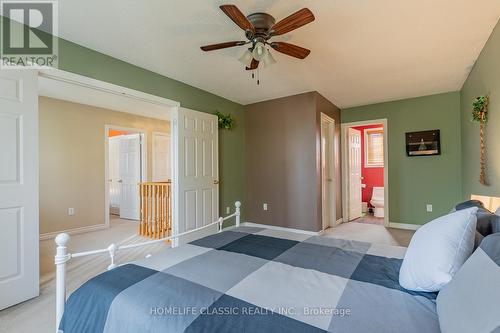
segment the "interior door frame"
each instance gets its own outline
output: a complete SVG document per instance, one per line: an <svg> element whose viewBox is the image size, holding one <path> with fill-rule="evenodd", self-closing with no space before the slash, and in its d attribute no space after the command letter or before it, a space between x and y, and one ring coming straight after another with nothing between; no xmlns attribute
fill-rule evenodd
<svg viewBox="0 0 500 333"><path fill-rule="evenodd" d="M345 123L341 123L341 147L342 169L342 222L348 222L349 192L348 194L349 182L349 165L347 157L349 139L348 141L348 128L376 124L382 124L384 129L384 205L384 227L390 227L389 214L390 211L389 206L389 160L388 139L389 133L387 123L387 118L379 119Z"/></svg>
<svg viewBox="0 0 500 333"><path fill-rule="evenodd" d="M172 146L172 138L171 133L158 131L153 131L151 140L152 142L152 153L151 151L152 157L152 173L151 178L153 182L156 178L156 167L155 169L156 164L156 160L155 141L155 137L159 135L161 136L165 136L170 138L170 146ZM173 171L171 167L170 172L170 179L172 182L173 175ZM170 159L172 162L173 156L172 151L170 151ZM172 130L172 122L171 124L171 132Z"/></svg>
<svg viewBox="0 0 500 333"><path fill-rule="evenodd" d="M38 71L38 76L47 79L54 80L77 85L107 93L111 99L117 95L165 107L165 112L175 112L180 106L179 102L122 86L95 79L82 75L73 73L59 69L43 69ZM40 235L40 240L50 239L55 237L59 233L64 232L70 234L76 234L88 231L88 228L74 228ZM92 226L92 230L104 229L109 227L109 196L105 204L108 209L105 214L105 224L97 224ZM162 120L166 120L172 123L172 119L168 119L162 114L136 114L142 116ZM178 162L172 158L172 165ZM109 193L109 188L106 188L105 193ZM105 182L106 184L108 175L105 175ZM109 150L105 148L105 153ZM105 157L105 162L108 160Z"/></svg>
<svg viewBox="0 0 500 333"><path fill-rule="evenodd" d="M336 172L335 165L335 120L326 114L321 112L320 117L320 138L324 137L323 136L323 122L327 122L328 126L330 146L332 150L330 157L330 170L332 182L331 186L332 188L330 202L329 206L333 221L325 224L324 218L325 216L325 199L323 195L324 190L323 188L324 184L322 168L321 168L321 178L322 194L321 198L322 206L322 229L324 230L329 227L335 227L337 219L336 216L336 202L337 194L334 185L336 181L335 176ZM322 159L323 155L323 146L321 142L321 159ZM323 161L321 160L321 164Z"/></svg>
<svg viewBox="0 0 500 333"><path fill-rule="evenodd" d="M107 124L104 126L105 162L104 178L105 188L105 223L106 227L110 227L109 217L110 213L110 209L109 205L110 201L109 196L109 139L108 135L110 129L115 130L131 132L134 134L140 134L141 138L140 142L141 152L141 173L141 182L147 181L147 146L147 130L143 129L126 127L114 125Z"/></svg>

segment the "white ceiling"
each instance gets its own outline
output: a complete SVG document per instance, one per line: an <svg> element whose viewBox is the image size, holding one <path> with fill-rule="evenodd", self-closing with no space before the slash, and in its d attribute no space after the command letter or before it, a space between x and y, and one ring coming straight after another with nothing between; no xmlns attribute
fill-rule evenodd
<svg viewBox="0 0 500 333"><path fill-rule="evenodd" d="M64 38L120 59L244 104L315 90L340 107L346 107L444 92L459 90L498 20L500 16L500 0L290 0L233 0L229 1L207 0L145 0L65 0L60 2L59 34ZM293 43L313 50L307 59L299 60L273 51L277 64L260 71L261 85L257 86L237 60L244 50L244 46L205 53L198 48L205 44L244 39L244 33L218 9L218 5L234 3L246 14L262 11L269 13L279 20L303 7L309 7L316 16L316 21L286 35L273 39Z"/></svg>

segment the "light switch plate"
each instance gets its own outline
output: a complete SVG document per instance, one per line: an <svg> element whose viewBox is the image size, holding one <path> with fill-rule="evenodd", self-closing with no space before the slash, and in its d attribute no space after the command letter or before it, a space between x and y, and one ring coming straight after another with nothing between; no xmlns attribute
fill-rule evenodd
<svg viewBox="0 0 500 333"><path fill-rule="evenodd" d="M75 209L73 208L68 208L68 214L69 216L73 216L75 213Z"/></svg>
<svg viewBox="0 0 500 333"><path fill-rule="evenodd" d="M269 204L265 203L263 205L263 210L266 211L268 210L268 205Z"/></svg>
<svg viewBox="0 0 500 333"><path fill-rule="evenodd" d="M230 206L226 207L226 214L230 214L230 207L228 207Z"/></svg>
<svg viewBox="0 0 500 333"><path fill-rule="evenodd" d="M433 210L433 205L431 204L427 204L426 206L427 212L432 212Z"/></svg>

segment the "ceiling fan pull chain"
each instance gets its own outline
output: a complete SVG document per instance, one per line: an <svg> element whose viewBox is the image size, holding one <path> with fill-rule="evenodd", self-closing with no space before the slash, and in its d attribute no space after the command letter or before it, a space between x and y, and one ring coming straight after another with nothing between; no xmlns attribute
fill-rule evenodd
<svg viewBox="0 0 500 333"><path fill-rule="evenodd" d="M257 85L260 85L260 71L258 67L257 70Z"/></svg>

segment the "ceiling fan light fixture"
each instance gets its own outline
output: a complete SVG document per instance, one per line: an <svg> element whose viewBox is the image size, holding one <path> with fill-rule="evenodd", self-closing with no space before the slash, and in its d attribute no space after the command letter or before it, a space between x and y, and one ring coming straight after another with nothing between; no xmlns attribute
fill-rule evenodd
<svg viewBox="0 0 500 333"><path fill-rule="evenodd" d="M277 62L276 61L269 50L267 50L266 55L263 57L261 62L262 62L265 68L267 68L267 67L272 65Z"/></svg>
<svg viewBox="0 0 500 333"><path fill-rule="evenodd" d="M246 67L250 67L251 65L252 59L253 61L253 55L251 51L247 49L243 55L239 58L239 61L245 65Z"/></svg>
<svg viewBox="0 0 500 333"><path fill-rule="evenodd" d="M253 51L252 52L253 58L258 61L260 61L269 53L264 43L260 42L257 42L254 47Z"/></svg>

